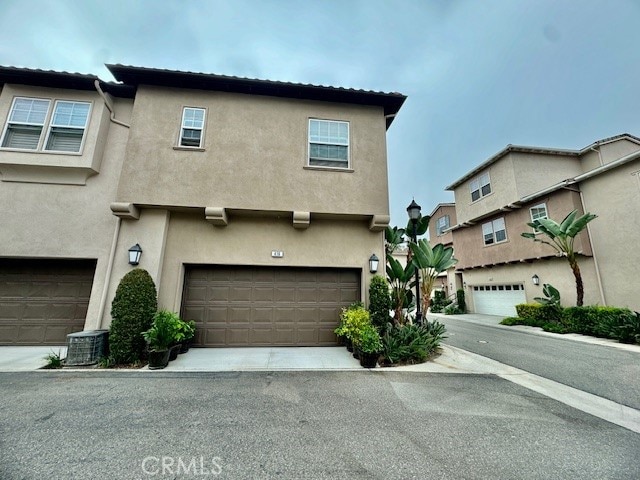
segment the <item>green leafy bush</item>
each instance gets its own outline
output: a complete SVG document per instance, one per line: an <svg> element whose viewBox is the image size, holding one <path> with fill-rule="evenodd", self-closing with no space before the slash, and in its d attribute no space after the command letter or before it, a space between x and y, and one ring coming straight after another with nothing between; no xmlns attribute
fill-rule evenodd
<svg viewBox="0 0 640 480"><path fill-rule="evenodd" d="M450 315L463 314L464 312L457 306L459 305L452 304L445 307L444 312L445 315Z"/></svg>
<svg viewBox="0 0 640 480"><path fill-rule="evenodd" d="M545 324L550 323L561 323L562 311L562 307L556 305L528 304L520 304L515 306L518 316L528 321L528 325L541 327Z"/></svg>
<svg viewBox="0 0 640 480"><path fill-rule="evenodd" d="M110 327L109 340L110 356L113 364L128 364L138 362L145 357L145 343L142 333L150 328L154 314L157 308L157 297L156 288L152 278L146 270L136 268L127 273L120 281L113 301L111 310L112 322Z"/></svg>
<svg viewBox="0 0 640 480"><path fill-rule="evenodd" d="M371 325L370 315L361 302L357 302L347 308L343 308L340 318L340 325L333 331L337 336L346 338L352 342L355 342L360 335L363 328L367 325Z"/></svg>
<svg viewBox="0 0 640 480"><path fill-rule="evenodd" d="M462 314L466 313L467 308L466 307L465 293L464 289L457 289L456 294L457 304L459 309Z"/></svg>
<svg viewBox="0 0 640 480"><path fill-rule="evenodd" d="M382 337L382 351L383 363L387 365L419 363L424 362L436 349L444 337L445 329L444 325L437 322L430 323L428 322L423 325L410 324L393 326L389 325L388 329Z"/></svg>
<svg viewBox="0 0 640 480"><path fill-rule="evenodd" d="M382 276L376 275L372 277L369 289L369 311L372 324L380 329L384 329L389 321L390 317L390 311L392 308L392 301L388 282Z"/></svg>
<svg viewBox="0 0 640 480"><path fill-rule="evenodd" d="M543 293L546 297L535 297L534 300L539 303L543 305L551 305L560 306L561 300L559 291L554 287L550 284L543 284Z"/></svg>
<svg viewBox="0 0 640 480"><path fill-rule="evenodd" d="M518 317L529 320L538 320L542 306L541 304L519 304L515 306Z"/></svg>
<svg viewBox="0 0 640 480"><path fill-rule="evenodd" d="M527 325L527 320L524 319L520 317L505 317L500 323L500 324L509 326L518 325Z"/></svg>
<svg viewBox="0 0 640 480"><path fill-rule="evenodd" d="M379 353L382 349L382 343L381 338L376 327L370 324L364 326L360 332L358 337L353 340L354 344L359 350L361 352L367 354L372 354Z"/></svg>
<svg viewBox="0 0 640 480"><path fill-rule="evenodd" d="M562 324L566 327L569 332L578 333L589 335L596 335L597 315L592 307L569 307L564 309L561 320Z"/></svg>
<svg viewBox="0 0 640 480"><path fill-rule="evenodd" d="M153 322L150 328L146 331L142 333L143 337L147 343L150 351L157 351L155 352L165 351L173 344L181 340L184 335L180 331L182 321L176 313L165 310L159 310L153 317Z"/></svg>
<svg viewBox="0 0 640 480"><path fill-rule="evenodd" d="M452 303L452 301L446 298L445 292L441 290L436 290L434 293L434 297L431 303L430 308L431 313L441 313L446 307Z"/></svg>

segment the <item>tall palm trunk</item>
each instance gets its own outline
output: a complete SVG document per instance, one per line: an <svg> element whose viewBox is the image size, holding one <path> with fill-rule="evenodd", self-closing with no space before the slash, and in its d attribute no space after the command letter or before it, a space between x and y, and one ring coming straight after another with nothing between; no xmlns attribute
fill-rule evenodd
<svg viewBox="0 0 640 480"><path fill-rule="evenodd" d="M583 306L584 288L580 270L576 259L571 257L567 257L571 268L575 278L577 299L576 306Z"/></svg>

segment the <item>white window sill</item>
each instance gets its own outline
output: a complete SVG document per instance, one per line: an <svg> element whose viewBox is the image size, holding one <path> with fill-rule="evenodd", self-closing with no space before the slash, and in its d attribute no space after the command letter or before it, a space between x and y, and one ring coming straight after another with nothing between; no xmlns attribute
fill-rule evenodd
<svg viewBox="0 0 640 480"><path fill-rule="evenodd" d="M472 205L479 202L488 197L492 195L493 195L494 192L492 191L486 195L482 196L476 200L472 200L469 205Z"/></svg>
<svg viewBox="0 0 640 480"><path fill-rule="evenodd" d="M19 153L39 154L52 155L63 155L82 156L82 148L80 152L55 151L51 150L26 149L24 149L6 147L0 147L0 151L14 152Z"/></svg>
<svg viewBox="0 0 640 480"><path fill-rule="evenodd" d="M337 167L315 166L311 166L307 165L303 167L303 168L307 170L330 171L336 172L353 173L354 171L355 170L348 168Z"/></svg>
<svg viewBox="0 0 640 480"><path fill-rule="evenodd" d="M175 150L184 151L195 151L202 152L206 151L206 149L201 147L197 147L179 146L173 146L174 151Z"/></svg>

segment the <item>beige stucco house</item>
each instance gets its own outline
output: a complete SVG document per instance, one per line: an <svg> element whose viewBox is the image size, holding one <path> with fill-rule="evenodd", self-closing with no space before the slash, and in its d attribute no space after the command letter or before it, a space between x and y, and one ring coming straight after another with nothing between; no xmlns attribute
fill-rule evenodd
<svg viewBox="0 0 640 480"><path fill-rule="evenodd" d="M636 247L640 233L640 139L627 133L595 142L580 150L568 150L510 145L446 188L455 194L456 223L450 227L456 258L456 275L460 275L470 311L498 315L516 315L514 305L542 296L542 285L548 282L560 290L563 305L575 305L576 298L574 277L565 259L556 257L551 247L521 237L521 233L531 229L526 225L533 219L547 217L560 222L572 209L599 215L576 240L575 247L579 254L579 263L585 285L585 304L612 305L640 310L635 276L640 264L640 252ZM539 285L534 285L533 276L539 278Z"/></svg>
<svg viewBox="0 0 640 480"><path fill-rule="evenodd" d="M404 95L116 65L107 65L119 83L103 82L95 76L0 67L0 121L3 129L0 144L0 222L0 344L61 344L72 330L107 328L110 323L110 304L120 279L133 267L127 262L128 250L137 243L143 249L139 266L149 271L157 286L159 305L196 321L199 345L329 345L335 342L333 334L340 308L358 300L366 301L370 255L384 256L383 231L389 221L386 149L386 132L405 99Z"/></svg>

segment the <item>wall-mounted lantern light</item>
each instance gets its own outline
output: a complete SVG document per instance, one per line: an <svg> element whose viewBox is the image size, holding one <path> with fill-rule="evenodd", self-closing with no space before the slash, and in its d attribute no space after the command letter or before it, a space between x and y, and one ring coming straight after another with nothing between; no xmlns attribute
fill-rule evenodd
<svg viewBox="0 0 640 480"><path fill-rule="evenodd" d="M142 250L139 244L137 244L133 246L128 250L129 258L129 264L132 265L138 265L142 251Z"/></svg>
<svg viewBox="0 0 640 480"><path fill-rule="evenodd" d="M371 273L376 273L378 270L379 261L378 257L374 254L372 254L369 259L369 268Z"/></svg>
<svg viewBox="0 0 640 480"><path fill-rule="evenodd" d="M532 277L532 281L534 285L539 285L540 283L540 279L537 274L534 274Z"/></svg>

